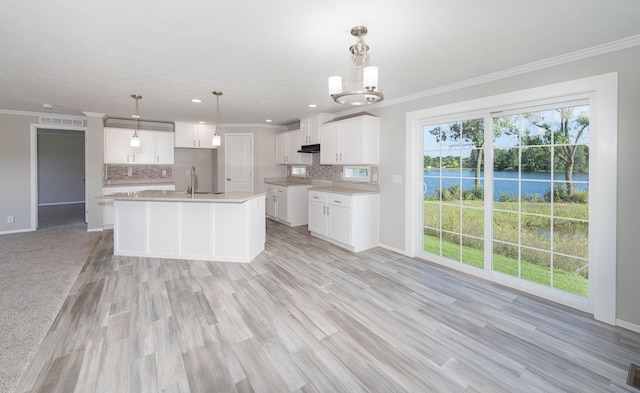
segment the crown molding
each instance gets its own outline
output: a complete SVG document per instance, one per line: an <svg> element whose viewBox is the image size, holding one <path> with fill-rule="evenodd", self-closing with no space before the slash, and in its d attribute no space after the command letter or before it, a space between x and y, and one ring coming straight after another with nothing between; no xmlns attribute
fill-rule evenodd
<svg viewBox="0 0 640 393"><path fill-rule="evenodd" d="M4 114L24 116L49 117L54 117L68 119L81 120L85 120L86 118L85 116L64 114L61 114L49 112L42 112L22 111L16 110L0 109L0 114Z"/></svg>
<svg viewBox="0 0 640 393"><path fill-rule="evenodd" d="M276 125L271 124L251 123L239 123L237 124L220 124L219 127L220 129L239 128L262 128L280 130L286 130L287 128L286 126Z"/></svg>
<svg viewBox="0 0 640 393"><path fill-rule="evenodd" d="M640 45L640 35L635 35L626 38L584 49L526 64L512 68L461 81L438 87L410 95L384 101L370 106L370 110L395 105L420 99L478 85L527 73L597 56L635 47ZM361 107L340 112L336 115L344 115L356 113L363 110Z"/></svg>

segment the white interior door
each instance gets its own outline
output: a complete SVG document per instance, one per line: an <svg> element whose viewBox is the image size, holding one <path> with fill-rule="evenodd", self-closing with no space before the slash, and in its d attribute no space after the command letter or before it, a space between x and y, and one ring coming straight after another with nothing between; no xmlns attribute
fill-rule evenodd
<svg viewBox="0 0 640 393"><path fill-rule="evenodd" d="M244 191L248 192L253 191L253 134L225 134L225 192Z"/></svg>

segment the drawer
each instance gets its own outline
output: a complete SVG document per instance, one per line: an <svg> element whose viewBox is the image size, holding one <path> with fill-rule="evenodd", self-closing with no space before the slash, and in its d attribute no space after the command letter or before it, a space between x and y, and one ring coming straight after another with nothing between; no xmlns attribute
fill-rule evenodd
<svg viewBox="0 0 640 393"><path fill-rule="evenodd" d="M351 207L351 203L352 197L347 195L337 194L328 194L328 204L338 206L347 207Z"/></svg>
<svg viewBox="0 0 640 393"><path fill-rule="evenodd" d="M309 191L308 196L309 201L311 201L321 203L327 203L328 197L329 194L322 192L313 191Z"/></svg>
<svg viewBox="0 0 640 393"><path fill-rule="evenodd" d="M266 188L267 192L274 193L276 193L276 189L277 187L273 185L266 184Z"/></svg>
<svg viewBox="0 0 640 393"><path fill-rule="evenodd" d="M276 187L276 194L280 196L287 196L288 192L288 188L286 187Z"/></svg>

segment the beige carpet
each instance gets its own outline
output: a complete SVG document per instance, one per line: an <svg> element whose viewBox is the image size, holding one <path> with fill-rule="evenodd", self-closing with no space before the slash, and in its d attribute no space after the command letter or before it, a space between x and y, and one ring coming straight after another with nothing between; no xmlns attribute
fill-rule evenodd
<svg viewBox="0 0 640 393"><path fill-rule="evenodd" d="M39 215L39 229L34 232L0 235L0 393L13 392L27 367L33 358L59 311L73 284L100 235L98 232L87 233L84 221L84 204L40 207Z"/></svg>

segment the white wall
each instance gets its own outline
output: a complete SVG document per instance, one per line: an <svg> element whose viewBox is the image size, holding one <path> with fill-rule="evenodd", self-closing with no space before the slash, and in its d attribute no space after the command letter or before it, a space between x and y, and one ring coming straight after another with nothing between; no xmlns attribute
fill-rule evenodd
<svg viewBox="0 0 640 393"><path fill-rule="evenodd" d="M31 223L31 210L30 172L31 168L30 125L39 121L37 116L6 114L0 113L0 233L12 231L22 231L29 230ZM8 224L6 218L10 215L15 217L15 223Z"/></svg>
<svg viewBox="0 0 640 393"><path fill-rule="evenodd" d="M79 131L57 130L38 129L37 138L37 151L38 205L84 202L85 198L85 143L84 132Z"/></svg>
<svg viewBox="0 0 640 393"><path fill-rule="evenodd" d="M173 168L173 175L175 182L176 190L185 191L190 183L190 175L187 175L186 170L190 171L193 165L196 169L196 191L203 192L212 192L214 183L214 163L216 165L217 151L210 149L198 149L176 148L174 152L174 158L175 162Z"/></svg>

